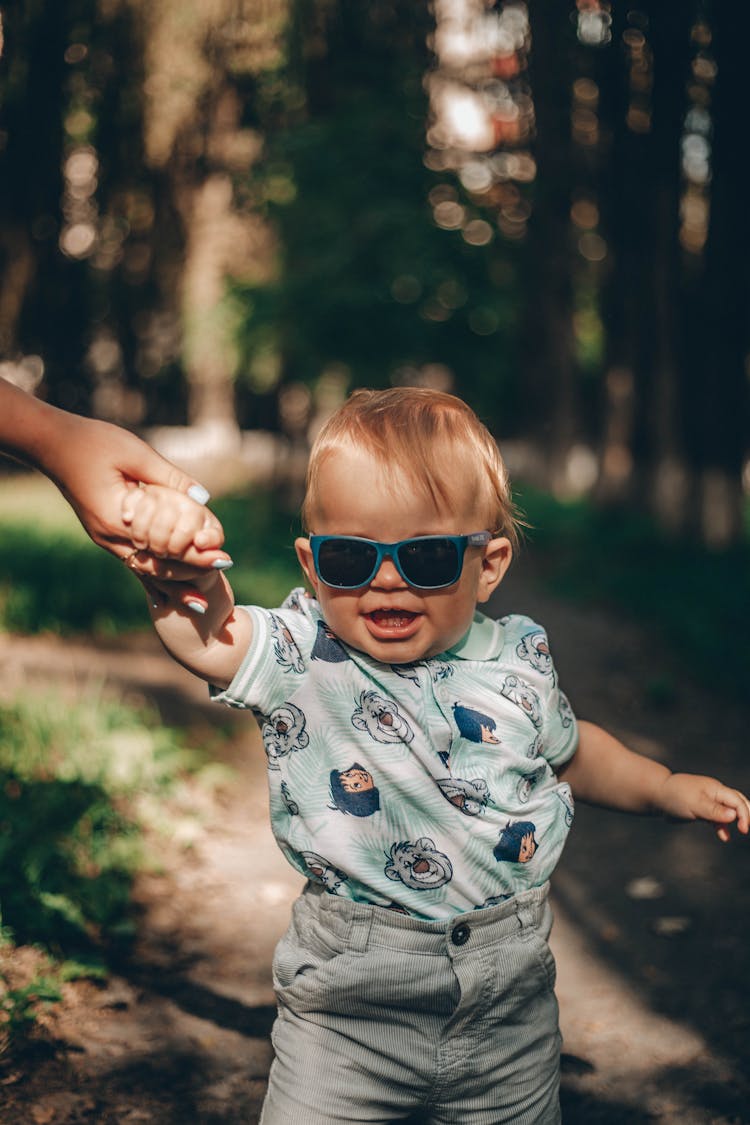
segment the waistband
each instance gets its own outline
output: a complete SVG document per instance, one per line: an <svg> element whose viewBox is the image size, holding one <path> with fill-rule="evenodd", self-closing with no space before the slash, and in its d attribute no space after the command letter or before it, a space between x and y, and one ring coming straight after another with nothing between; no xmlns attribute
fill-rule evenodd
<svg viewBox="0 0 750 1125"><path fill-rule="evenodd" d="M546 939L551 928L552 916L548 900L549 883L524 891L497 905L459 914L440 920L423 920L378 906L336 897L317 884L309 882L294 905L295 918L303 934L305 925L316 921L351 949L363 951L370 946L382 946L407 952L441 956L448 952L454 957L461 950L489 945L530 928L539 930Z"/></svg>

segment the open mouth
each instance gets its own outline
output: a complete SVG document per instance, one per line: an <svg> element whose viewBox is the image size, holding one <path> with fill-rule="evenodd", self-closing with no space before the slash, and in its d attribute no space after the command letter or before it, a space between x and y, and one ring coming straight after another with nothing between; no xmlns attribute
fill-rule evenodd
<svg viewBox="0 0 750 1125"><path fill-rule="evenodd" d="M391 609L382 608L374 610L365 615L371 631L377 636L385 638L396 638L411 634L416 627L421 615L407 610L395 608Z"/></svg>

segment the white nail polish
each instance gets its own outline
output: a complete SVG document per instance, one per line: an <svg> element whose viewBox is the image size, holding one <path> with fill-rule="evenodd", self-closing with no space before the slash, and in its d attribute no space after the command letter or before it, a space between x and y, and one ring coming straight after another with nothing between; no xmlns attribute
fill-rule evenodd
<svg viewBox="0 0 750 1125"><path fill-rule="evenodd" d="M230 568L234 565L233 560L229 559L216 559L212 564L212 569L222 570L226 570Z"/></svg>
<svg viewBox="0 0 750 1125"><path fill-rule="evenodd" d="M188 608L192 611L201 615L204 615L206 612L206 607L202 603L195 601L190 600L185 603Z"/></svg>
<svg viewBox="0 0 750 1125"><path fill-rule="evenodd" d="M206 504L210 498L210 494L206 488L199 484L193 484L187 491L187 495L200 504Z"/></svg>

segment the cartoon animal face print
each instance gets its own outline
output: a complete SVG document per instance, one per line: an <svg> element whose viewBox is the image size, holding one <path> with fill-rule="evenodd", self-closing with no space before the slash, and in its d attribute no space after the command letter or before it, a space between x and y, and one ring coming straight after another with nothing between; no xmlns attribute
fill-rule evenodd
<svg viewBox="0 0 750 1125"><path fill-rule="evenodd" d="M344 662L350 659L349 655L337 637L324 622L318 621L316 639L311 654L311 659L332 663Z"/></svg>
<svg viewBox="0 0 750 1125"><path fill-rule="evenodd" d="M558 709L562 725L566 728L572 725L574 721L574 713L568 700L564 693L559 692Z"/></svg>
<svg viewBox="0 0 750 1125"><path fill-rule="evenodd" d="M535 824L529 821L508 822L501 834L499 840L492 853L497 861L507 861L524 864L529 862L533 858L538 846L535 836L536 828Z"/></svg>
<svg viewBox="0 0 750 1125"><path fill-rule="evenodd" d="M540 699L536 691L526 682L514 674L506 675L500 693L520 708L537 729L541 726L542 718L542 711Z"/></svg>
<svg viewBox="0 0 750 1125"><path fill-rule="evenodd" d="M419 678L416 667L424 667L428 669L432 682L437 683L453 675L454 671L453 666L447 661L434 658L428 658L418 664L392 665L392 670L401 677L419 685Z"/></svg>
<svg viewBox="0 0 750 1125"><path fill-rule="evenodd" d="M270 768L279 768L277 760L293 752L305 748L309 742L309 737L305 729L306 721L303 712L292 703L287 702L272 712L262 727L262 737Z"/></svg>
<svg viewBox="0 0 750 1125"><path fill-rule="evenodd" d="M380 807L378 790L370 773L356 761L347 769L342 771L334 770L330 772L330 785L333 807L344 813L348 813L361 817L369 816L378 811Z"/></svg>
<svg viewBox="0 0 750 1125"><path fill-rule="evenodd" d="M280 787L281 797L288 812L291 816L295 816L299 814L299 805L292 799L288 785L285 781L282 781Z"/></svg>
<svg viewBox="0 0 750 1125"><path fill-rule="evenodd" d="M290 609L296 612L304 613L303 603L303 599L309 600L309 595L302 591L295 588L287 597L282 604L281 609Z"/></svg>
<svg viewBox="0 0 750 1125"><path fill-rule="evenodd" d="M520 659L527 662L538 671L546 675L554 675L554 670L547 637L543 629L526 635L525 635L517 646L516 652Z"/></svg>
<svg viewBox="0 0 750 1125"><path fill-rule="evenodd" d="M565 823L568 828L573 824L575 810L574 801L571 788L567 783L563 783L556 789L556 795L563 805L565 810Z"/></svg>
<svg viewBox="0 0 750 1125"><path fill-rule="evenodd" d="M412 843L408 841L392 844L389 855L389 860L384 869L386 875L390 880L400 881L409 888L417 890L429 890L443 886L451 880L453 874L452 865L448 857L437 850L434 843L431 839L423 837Z"/></svg>
<svg viewBox="0 0 750 1125"><path fill-rule="evenodd" d="M277 662L284 670L300 673L305 669L301 653L290 631L283 621L276 614L271 614L270 618L273 641L274 656Z"/></svg>
<svg viewBox="0 0 750 1125"><path fill-rule="evenodd" d="M363 691L360 696L359 703L351 719L353 725L356 729L366 731L376 741L382 743L412 742L414 733L406 720L401 715L396 704L373 691Z"/></svg>
<svg viewBox="0 0 750 1125"><path fill-rule="evenodd" d="M526 804L529 800L532 792L534 788L544 777L546 773L546 765L541 765L532 772L524 775L517 784L517 795L520 802Z"/></svg>
<svg viewBox="0 0 750 1125"><path fill-rule="evenodd" d="M531 759L537 758L541 754L543 743L542 735L537 734L529 745L526 752L526 756Z"/></svg>
<svg viewBox="0 0 750 1125"><path fill-rule="evenodd" d="M343 883L347 881L348 877L344 872L333 866L323 857L313 851L301 851L301 856L310 877L313 881L322 885L331 893L335 894Z"/></svg>
<svg viewBox="0 0 750 1125"><path fill-rule="evenodd" d="M462 737L476 743L500 744L501 739L495 735L496 722L492 717L457 703L452 706L456 724Z"/></svg>
<svg viewBox="0 0 750 1125"><path fill-rule="evenodd" d="M483 811L487 804L489 797L489 789L485 780L480 778L469 780L454 778L450 778L436 781L443 796L453 805L467 816L477 816Z"/></svg>

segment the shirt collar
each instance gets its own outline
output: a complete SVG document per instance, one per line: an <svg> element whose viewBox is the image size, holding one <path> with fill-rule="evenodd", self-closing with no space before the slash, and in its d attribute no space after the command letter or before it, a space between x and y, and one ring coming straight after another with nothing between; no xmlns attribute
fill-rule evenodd
<svg viewBox="0 0 750 1125"><path fill-rule="evenodd" d="M487 661L497 658L502 650L504 643L504 626L498 621L488 618L477 610L474 615L472 624L466 634L447 652L449 656L472 661Z"/></svg>

